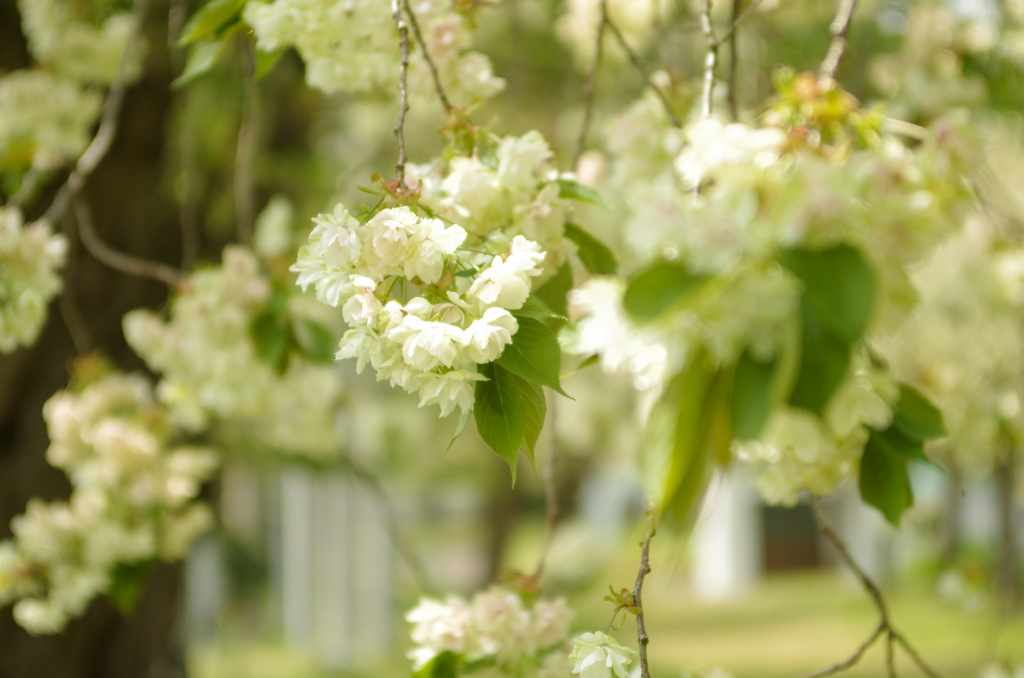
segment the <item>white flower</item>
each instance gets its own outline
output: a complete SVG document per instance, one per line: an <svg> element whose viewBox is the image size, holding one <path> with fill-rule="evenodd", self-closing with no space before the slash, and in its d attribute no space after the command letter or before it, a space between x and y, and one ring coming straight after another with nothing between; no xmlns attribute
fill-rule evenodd
<svg viewBox="0 0 1024 678"><path fill-rule="evenodd" d="M685 183L690 186L698 185L706 175L711 174L722 167L748 164L761 169L768 167L777 161L786 137L782 130L773 128L755 129L739 123L724 124L715 118L705 118L693 124L687 131L688 142L676 160L676 168Z"/></svg>
<svg viewBox="0 0 1024 678"><path fill-rule="evenodd" d="M444 265L444 256L453 254L466 238L466 231L456 224L446 228L439 219L425 219L418 225L409 256L405 263L404 272L407 278L418 278L426 284L436 283L442 276Z"/></svg>
<svg viewBox="0 0 1024 678"><path fill-rule="evenodd" d="M470 359L477 363L487 363L497 359L518 329L518 324L516 320L507 310L497 307L492 307L485 310L483 315L480 319L474 320L464 332L461 340L466 349Z"/></svg>
<svg viewBox="0 0 1024 678"><path fill-rule="evenodd" d="M420 219L407 207L403 207L384 210L376 214L367 224L371 231L368 239L367 258L374 264L379 264L382 270L376 273L383 275L400 273L409 245L409 239L417 230Z"/></svg>
<svg viewBox="0 0 1024 678"><path fill-rule="evenodd" d="M417 606L406 614L405 619L414 625L411 634L412 640L419 645L425 646L410 653L410 658L414 660L416 669L420 668L434 656L445 650L461 653L468 650L471 642L473 622L469 607L464 600L451 595L444 603L428 598L423 598Z"/></svg>
<svg viewBox="0 0 1024 678"><path fill-rule="evenodd" d="M343 317L347 323L352 326L368 325L379 318L383 308L375 293L376 282L368 278L360 275L352 275L349 280L356 293L352 295L344 305L342 311Z"/></svg>
<svg viewBox="0 0 1024 678"><path fill-rule="evenodd" d="M515 196L520 196L533 190L538 182L538 175L544 164L553 154L542 134L534 130L520 137L505 137L500 143L497 151L498 161L498 176L499 184Z"/></svg>
<svg viewBox="0 0 1024 678"><path fill-rule="evenodd" d="M512 241L509 255L506 260L497 255L490 265L479 274L466 294L479 301L483 307L496 306L513 310L520 308L530 293L530 278L539 275L541 271L538 266L545 256L537 244L521 236L516 236Z"/></svg>
<svg viewBox="0 0 1024 678"><path fill-rule="evenodd" d="M452 370L441 374L425 373L422 377L419 393L421 398L419 406L435 404L440 405L442 418L448 416L456 406L464 413L469 411L473 408L475 382L485 380L483 376L478 373L465 370Z"/></svg>
<svg viewBox="0 0 1024 678"><path fill-rule="evenodd" d="M618 678L625 678L628 672L627 667L631 661L631 657L636 652L623 646L603 632L594 632L581 635L573 640L573 648L570 658L574 663L572 672L580 675L584 678L610 678L613 674Z"/></svg>
<svg viewBox="0 0 1024 678"><path fill-rule="evenodd" d="M440 365L451 367L455 361L462 332L460 328L444 323L424 320L414 315L407 315L399 326L388 332L387 338L399 342L402 346L402 355L408 365L423 371L429 371Z"/></svg>

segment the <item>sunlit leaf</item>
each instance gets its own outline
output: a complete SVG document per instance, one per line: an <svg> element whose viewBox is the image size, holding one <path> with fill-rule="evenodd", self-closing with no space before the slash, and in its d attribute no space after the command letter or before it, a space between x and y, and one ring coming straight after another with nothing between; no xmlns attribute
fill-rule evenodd
<svg viewBox="0 0 1024 678"><path fill-rule="evenodd" d="M480 373L487 377L486 381L477 382L475 392L474 416L480 436L487 445L507 462L510 468L513 486L516 478L518 452L526 431L528 414L525 402L517 384L516 376L495 363L480 365Z"/></svg>
<svg viewBox="0 0 1024 678"><path fill-rule="evenodd" d="M506 346L495 364L530 382L548 387L569 398L560 385L561 351L556 335L540 321L530 318L516 315L519 328L513 338L512 343Z"/></svg>
<svg viewBox="0 0 1024 678"><path fill-rule="evenodd" d="M550 319L547 324L555 330L564 324L564 317L568 315L568 303L567 296L573 285L573 273L570 265L567 260L556 272L556 273L541 286L533 292L532 296L546 304L558 317Z"/></svg>
<svg viewBox="0 0 1024 678"><path fill-rule="evenodd" d="M526 423L523 440L523 448L536 473L535 454L535 449L545 422L546 414L546 398L543 387L520 378L516 378L516 383L525 406L526 418Z"/></svg>
<svg viewBox="0 0 1024 678"><path fill-rule="evenodd" d="M194 13L184 25L180 42L184 45L213 37L226 26L236 20L248 0L211 0Z"/></svg>
<svg viewBox="0 0 1024 678"><path fill-rule="evenodd" d="M742 355L735 368L731 405L734 437L738 440L752 440L759 436L775 404L773 399L774 383L776 375L776 365L774 361L762 362L755 360L748 351Z"/></svg>
<svg viewBox="0 0 1024 678"><path fill-rule="evenodd" d="M577 254L587 271L594 275L612 275L618 272L618 263L613 253L605 244L577 225L572 223L566 223L564 228L565 236L577 245Z"/></svg>
<svg viewBox="0 0 1024 678"><path fill-rule="evenodd" d="M691 273L683 263L670 261L659 261L633 277L627 287L623 300L626 311L633 320L639 324L651 322L667 310L689 299L701 289L708 278Z"/></svg>
<svg viewBox="0 0 1024 678"><path fill-rule="evenodd" d="M599 193L595 190L578 182L567 179L556 179L559 190L559 197L580 201L596 205L603 208L607 208L607 206L601 198Z"/></svg>
<svg viewBox="0 0 1024 678"><path fill-rule="evenodd" d="M190 83L210 71L216 63L225 44L223 39L209 42L197 44L190 49L184 70L180 76L172 82L172 86L176 88Z"/></svg>

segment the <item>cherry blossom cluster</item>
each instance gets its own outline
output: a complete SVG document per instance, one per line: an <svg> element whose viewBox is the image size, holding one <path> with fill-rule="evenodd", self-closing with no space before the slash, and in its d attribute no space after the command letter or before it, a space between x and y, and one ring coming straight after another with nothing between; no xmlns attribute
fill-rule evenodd
<svg viewBox="0 0 1024 678"><path fill-rule="evenodd" d="M108 374L76 391L62 391L48 400L43 411L51 441L47 461L66 472L74 490L69 501L56 502L30 500L24 514L12 520L13 539L0 543L0 603L16 602L13 613L19 624L34 634L58 633L70 618L81 615L92 598L111 589L124 567L183 558L193 540L213 523L208 505L196 501L201 487L217 467L217 457L213 450L175 443L176 433L165 410L155 402L148 382L140 375Z"/></svg>
<svg viewBox="0 0 1024 678"><path fill-rule="evenodd" d="M254 254L242 246L230 246L224 250L222 264L194 272L172 302L167 320L152 312L139 309L127 313L123 322L126 339L152 370L162 374L156 393L178 424L194 432L206 431L217 436L220 443L236 442L226 438L241 437L241 443L251 446L256 442L273 450L325 456L336 452L342 439L334 418L343 391L334 369L329 365L315 365L299 358L290 360L282 373L260 357L253 335L253 322L267 313L271 301L272 285ZM305 320L322 316L319 305L293 295L286 302L285 317Z"/></svg>
<svg viewBox="0 0 1024 678"><path fill-rule="evenodd" d="M273 0L273 2L250 2L245 6L244 18L256 34L258 49L268 52L294 46L306 64L306 79L310 85L328 93L362 91L391 86L397 81L400 54L398 36L390 2L378 0ZM424 41L447 93L457 101L469 103L492 96L503 89L504 82L494 76L488 59L482 54L468 49L470 41L467 18L453 10L451 0L414 0L409 3L421 28ZM425 63L414 49L414 67L412 83L417 91L430 92L430 75Z"/></svg>
<svg viewBox="0 0 1024 678"><path fill-rule="evenodd" d="M566 647L571 613L564 600L537 600L528 605L518 593L496 586L473 596L472 600L450 595L443 601L425 598L405 616L412 625L411 637L416 646L407 654L417 670L444 651L452 652L481 667L486 675L552 678L568 675L569 669Z"/></svg>
<svg viewBox="0 0 1024 678"><path fill-rule="evenodd" d="M438 404L444 417L458 407L464 414L473 408L474 382L484 378L476 372L476 365L497 359L519 328L511 312L523 306L530 292L532 278L539 275L545 254L536 243L515 235L502 255L460 250L468 235L465 228L430 217L422 217L406 206L383 209L361 224L339 204L331 215L320 215L292 270L299 273L297 283L305 289L312 285L320 302L340 308L351 329L341 338L338 359L355 358L360 372L368 362L382 379L389 379L392 385L420 395L420 405Z"/></svg>
<svg viewBox="0 0 1024 678"><path fill-rule="evenodd" d="M34 342L45 322L49 301L61 290L62 282L56 270L64 264L67 247L66 239L60 234L52 234L46 222L35 222L25 227L20 210L15 207L0 207L0 353L7 353Z"/></svg>

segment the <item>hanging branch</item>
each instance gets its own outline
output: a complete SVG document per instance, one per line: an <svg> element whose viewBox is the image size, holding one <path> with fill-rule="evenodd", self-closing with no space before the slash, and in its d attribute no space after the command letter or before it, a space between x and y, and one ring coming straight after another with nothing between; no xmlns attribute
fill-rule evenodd
<svg viewBox="0 0 1024 678"><path fill-rule="evenodd" d="M731 39L744 20L755 10L761 5L764 0L756 0L745 9L737 15L734 8L729 27L717 38L716 42L719 46Z"/></svg>
<svg viewBox="0 0 1024 678"><path fill-rule="evenodd" d="M605 12L604 24L611 31L617 42L627 55L630 61L649 87L655 92L662 104L673 126L681 128L682 124L663 91L653 82L641 57L629 44L614 21Z"/></svg>
<svg viewBox="0 0 1024 678"><path fill-rule="evenodd" d="M830 25L831 41L825 57L820 66L818 80L829 85L834 81L840 62L844 54L847 43L846 37L852 21L852 17L858 0L840 0L840 5L836 15Z"/></svg>
<svg viewBox="0 0 1024 678"><path fill-rule="evenodd" d="M57 223L66 213L84 186L86 181L108 152L117 133L120 115L127 87L125 73L128 61L141 32L145 15L149 4L149 0L136 0L133 10L133 28L127 40L119 62L117 74L110 88L102 110L100 122L96 135L81 156L44 215L43 219L51 223Z"/></svg>
<svg viewBox="0 0 1024 678"><path fill-rule="evenodd" d="M408 101L407 80L409 60L409 36L408 27L402 15L402 0L392 0L392 11L400 38L401 46L400 75L399 79L400 101L398 120L394 130L398 143L398 160L395 166L396 184L399 191L407 190L405 179L405 166L407 159L404 135L405 116L409 108Z"/></svg>
<svg viewBox="0 0 1024 678"><path fill-rule="evenodd" d="M258 84L255 75L255 59L252 48L248 40L242 40L242 51L244 94L243 105L236 146L234 181L234 191L237 226L237 238L241 244L250 245L252 241L255 218L255 205L253 169L255 162L261 115L261 109Z"/></svg>
<svg viewBox="0 0 1024 678"><path fill-rule="evenodd" d="M849 668L858 662L870 646L885 633L887 646L886 663L890 677L896 677L892 646L897 643L907 653L918 667L930 678L940 678L939 674L926 664L917 652L901 634L892 625L887 604L878 586L857 563L850 554L846 545L826 519L817 497L812 496L810 502L820 531L836 549L841 559L855 575L871 598L880 616L879 625L867 640L847 659L833 666L809 675L804 678L821 678L839 673Z"/></svg>
<svg viewBox="0 0 1024 678"><path fill-rule="evenodd" d="M556 422L556 404L552 400L550 410L550 416L551 444L544 475L546 508L544 544L536 567L531 579L536 582L542 575L554 536L554 532L559 514L556 471L558 451L558 442L555 430Z"/></svg>
<svg viewBox="0 0 1024 678"><path fill-rule="evenodd" d="M158 280L173 288L181 285L188 278L183 272L159 262L144 259L118 251L103 241L95 230L91 212L83 198L77 197L74 202L74 214L81 242L92 256L109 267L128 275Z"/></svg>
<svg viewBox="0 0 1024 678"><path fill-rule="evenodd" d="M437 67L430 55L425 41L420 30L418 22L408 0L400 0L405 13L408 17L417 43L429 68L437 95L446 113L450 113L454 109L444 90ZM396 20L400 21L398 16L397 1L393 0L393 10L396 16ZM407 51L407 36L405 42Z"/></svg>
<svg viewBox="0 0 1024 678"><path fill-rule="evenodd" d="M735 30L730 30L725 40L729 51L729 65L727 73L727 100L731 119L735 121L738 117L738 104L736 92L736 79L738 56L737 34ZM731 7L731 16L730 20L731 26L736 26L739 19L742 0L732 0ZM719 43L724 39L719 37Z"/></svg>
<svg viewBox="0 0 1024 678"><path fill-rule="evenodd" d="M585 105L584 110L584 115L581 125L573 158L572 166L576 167L583 153L593 114L595 86L597 75L603 54L603 37L606 28L609 24L607 6L607 0L601 0L600 7L600 20L596 34L594 55L583 88Z"/></svg>
<svg viewBox="0 0 1024 678"><path fill-rule="evenodd" d="M642 588L645 577L651 570L649 562L649 551L651 541L655 535L655 522L653 513L648 512L647 517L647 526L644 538L641 543L641 562L632 594L633 604L636 610L638 641L638 650L641 674L641 678L650 678L647 653L647 647L649 643L649 638L646 631L642 601Z"/></svg>
<svg viewBox="0 0 1024 678"><path fill-rule="evenodd" d="M702 98L702 117L706 118L711 115L714 80L714 74L717 62L717 53L720 43L716 40L711 19L711 0L701 0L700 16L702 33L704 34L706 45L706 52L705 56Z"/></svg>

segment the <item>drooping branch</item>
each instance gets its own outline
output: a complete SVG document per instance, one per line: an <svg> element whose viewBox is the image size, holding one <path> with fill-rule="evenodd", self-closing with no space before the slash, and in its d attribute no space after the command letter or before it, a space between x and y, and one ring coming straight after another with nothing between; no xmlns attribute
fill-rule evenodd
<svg viewBox="0 0 1024 678"><path fill-rule="evenodd" d="M173 288L181 285L187 277L183 272L161 263L144 259L118 251L102 240L95 229L90 209L83 199L76 198L74 204L74 214L81 242L89 253L99 261L111 268L133 276L154 279L162 282Z"/></svg>
<svg viewBox="0 0 1024 678"><path fill-rule="evenodd" d="M704 66L702 97L702 117L706 118L711 116L715 69L717 64L717 54L720 43L716 38L711 20L711 0L701 0L700 16L702 32L705 38L706 48Z"/></svg>
<svg viewBox="0 0 1024 678"><path fill-rule="evenodd" d="M605 13L604 22L620 46L624 51L632 64L647 84L655 93L661 102L673 126L681 128L682 124L665 94L653 81L641 57L626 40L621 31L612 19Z"/></svg>
<svg viewBox="0 0 1024 678"><path fill-rule="evenodd" d="M417 18L410 5L408 0L401 0L402 5L405 13L408 17L417 43L424 59L429 68L437 95L446 113L452 111L453 107L445 92L437 67L430 54L426 43L421 32Z"/></svg>
<svg viewBox="0 0 1024 678"><path fill-rule="evenodd" d="M655 521L653 513L649 512L647 516L647 525L645 535L641 543L641 560L636 580L632 594L633 604L636 608L638 643L638 651L640 666L641 678L650 678L647 651L649 640L646 630L642 600L642 589L645 577L651 570L649 560L650 543L655 535Z"/></svg>
<svg viewBox="0 0 1024 678"><path fill-rule="evenodd" d="M261 108L258 85L256 75L254 49L248 40L241 40L244 96L240 123L237 137L234 179L234 188L237 236L240 243L248 246L252 243L255 214L255 204L253 170L255 163L261 115Z"/></svg>
<svg viewBox="0 0 1024 678"><path fill-rule="evenodd" d="M398 160L395 166L396 182L399 192L408 189L405 180L405 165L407 161L404 134L405 116L409 108L407 81L409 61L409 31L402 10L402 0L392 0L392 11L400 38L401 55L399 84L400 96L400 103L398 120L394 130L398 144Z"/></svg>
<svg viewBox="0 0 1024 678"><path fill-rule="evenodd" d="M878 627L860 647L847 659L833 666L806 676L805 678L821 678L842 672L856 664L862 657L870 646L882 635L886 635L886 664L890 677L895 678L895 670L893 646L898 644L922 671L930 678L941 678L938 674L926 663L904 637L892 624L887 604L878 586L857 563L850 553L845 543L828 522L817 497L812 496L810 501L820 532L833 545L844 564L852 571L871 598L880 616Z"/></svg>
<svg viewBox="0 0 1024 678"><path fill-rule="evenodd" d="M606 28L609 24L607 6L607 0L602 0L600 4L600 19L597 29L594 50L594 55L583 87L584 97L584 116L580 127L573 159L573 167L577 166L579 160L583 153L592 119L595 99L594 95L597 77L603 54L603 39Z"/></svg>
<svg viewBox="0 0 1024 678"><path fill-rule="evenodd" d="M96 135L81 156L44 215L44 219L50 223L58 223L63 215L67 213L84 186L86 181L109 151L118 130L120 115L127 87L126 77L127 65L140 36L150 0L136 0L132 18L133 26L120 59L117 74L109 90L102 110L100 122Z"/></svg>
<svg viewBox="0 0 1024 678"><path fill-rule="evenodd" d="M856 8L857 0L840 0L840 5L836 15L830 25L831 41L825 57L822 62L819 70L818 79L824 83L830 83L834 80L847 45L847 36L852 20L853 14Z"/></svg>
<svg viewBox="0 0 1024 678"><path fill-rule="evenodd" d="M730 30L725 43L728 47L729 55L729 62L727 74L727 100L731 120L737 120L739 112L736 88L736 77L739 52L738 53L737 34L735 30ZM731 7L731 26L736 26L739 19L742 0L732 0ZM722 36L718 40L722 42Z"/></svg>

